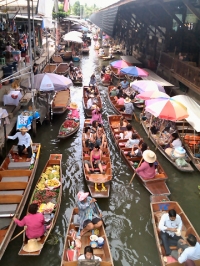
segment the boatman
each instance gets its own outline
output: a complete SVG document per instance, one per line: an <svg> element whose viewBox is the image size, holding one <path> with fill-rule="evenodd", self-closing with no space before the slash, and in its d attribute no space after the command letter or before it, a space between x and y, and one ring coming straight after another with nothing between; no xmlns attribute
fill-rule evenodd
<svg viewBox="0 0 200 266"><path fill-rule="evenodd" d="M18 149L19 159L23 159L20 157L27 152L28 153L27 162L32 160L31 159L32 155L31 138L29 133L27 133L28 129L26 127L22 127L20 130L20 132L18 132L13 136L7 136L7 139L11 139L13 140L17 138L18 138Z"/></svg>

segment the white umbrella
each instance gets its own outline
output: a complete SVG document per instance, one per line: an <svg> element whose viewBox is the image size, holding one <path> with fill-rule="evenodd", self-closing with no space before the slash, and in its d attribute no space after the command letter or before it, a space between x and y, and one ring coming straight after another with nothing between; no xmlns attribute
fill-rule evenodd
<svg viewBox="0 0 200 266"><path fill-rule="evenodd" d="M73 35L66 36L66 35L62 38L66 41L68 41L78 43L83 43L82 39L80 37Z"/></svg>
<svg viewBox="0 0 200 266"><path fill-rule="evenodd" d="M71 31L67 33L63 36L68 35L72 35L70 34L76 35L76 36L81 38L83 35L81 32L75 31Z"/></svg>

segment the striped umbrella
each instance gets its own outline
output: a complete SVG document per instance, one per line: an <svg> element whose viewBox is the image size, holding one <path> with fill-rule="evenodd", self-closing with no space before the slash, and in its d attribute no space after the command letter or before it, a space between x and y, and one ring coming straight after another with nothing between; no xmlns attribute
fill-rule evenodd
<svg viewBox="0 0 200 266"><path fill-rule="evenodd" d="M126 75L137 77L146 77L150 74L148 72L138 67L134 66L128 66L130 67L125 67L120 70L120 72Z"/></svg>

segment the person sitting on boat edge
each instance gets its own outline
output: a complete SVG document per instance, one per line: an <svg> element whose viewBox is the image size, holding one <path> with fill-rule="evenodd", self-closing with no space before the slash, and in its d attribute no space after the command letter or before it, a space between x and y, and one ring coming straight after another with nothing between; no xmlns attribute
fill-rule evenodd
<svg viewBox="0 0 200 266"><path fill-rule="evenodd" d="M79 119L80 117L80 115L78 109L77 111L78 107L77 103L73 102L71 102L69 107L66 108L72 111L71 112L70 117L73 119Z"/></svg>
<svg viewBox="0 0 200 266"><path fill-rule="evenodd" d="M90 197L88 192L86 193L79 191L77 195L78 199L77 203L79 211L80 221L80 227L81 233L80 231L80 236L82 236L86 233L91 230L94 230L101 227L103 223L101 217L102 217L102 213L100 212L98 215L97 210L97 209L95 205L96 199Z"/></svg>
<svg viewBox="0 0 200 266"><path fill-rule="evenodd" d="M153 151L149 150L145 150L142 155L144 160L144 162L136 169L136 173L140 176L145 180L154 178L156 173L155 169L156 155Z"/></svg>
<svg viewBox="0 0 200 266"><path fill-rule="evenodd" d="M182 222L181 218L176 212L174 209L172 209L167 212L169 213L164 213L161 218L158 225L158 229L160 230L160 237L165 250L166 256L167 256L171 255L171 251L170 246L177 246L177 241L182 238L180 235L180 233L182 229Z"/></svg>
<svg viewBox="0 0 200 266"><path fill-rule="evenodd" d="M84 250L84 254L79 256L78 259L79 260L96 260L101 261L103 260L99 257L94 255L93 252L93 248L90 246L85 246Z"/></svg>
<svg viewBox="0 0 200 266"><path fill-rule="evenodd" d="M22 159L21 157L24 153L28 152L28 155L26 161L31 161L32 154L32 150L31 143L32 141L29 133L28 132L27 134L28 130L25 126L18 130L20 130L20 132L18 132L13 136L7 136L7 140L8 139L16 140L14 139L18 138L18 153L20 157L20 159Z"/></svg>
<svg viewBox="0 0 200 266"><path fill-rule="evenodd" d="M124 110L125 108L124 112L127 114L132 114L134 112L134 108L133 103L132 103L130 98L128 96L124 101Z"/></svg>
<svg viewBox="0 0 200 266"><path fill-rule="evenodd" d="M30 239L35 239L39 238L44 235L46 229L44 225L45 221L44 216L42 213L38 213L38 206L36 203L32 203L29 207L28 209L28 213L21 221L14 217L13 219L16 224L21 227L26 226L27 226L26 233L27 238Z"/></svg>
<svg viewBox="0 0 200 266"><path fill-rule="evenodd" d="M200 258L200 245L197 241L196 236L192 234L189 234L185 240L183 239L178 240L178 245L177 243L178 250L172 250L171 255L173 257L178 260L179 263L182 263L188 260L188 259L193 260L199 260Z"/></svg>
<svg viewBox="0 0 200 266"><path fill-rule="evenodd" d="M90 161L86 160L84 162L85 167L87 171L87 173L89 173L94 172L94 168L99 168L101 174L105 174L104 170L103 169L101 161L102 157L102 150L101 150L99 145L97 144L95 144L93 149L90 154ZM91 167L91 171L90 169Z"/></svg>

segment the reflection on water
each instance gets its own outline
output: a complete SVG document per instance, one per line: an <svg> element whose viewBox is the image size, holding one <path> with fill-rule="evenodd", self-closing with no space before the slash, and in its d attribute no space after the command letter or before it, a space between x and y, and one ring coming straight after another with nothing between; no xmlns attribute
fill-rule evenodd
<svg viewBox="0 0 200 266"><path fill-rule="evenodd" d="M108 101L107 92L107 88L100 86L99 87L103 104L103 119L111 155L113 174L113 180L109 199L99 199L98 202L103 212L106 225L106 232L108 237L115 266L150 265L155 266L160 265L159 258L154 237L150 212L149 201L149 192L137 181L137 177L135 177L131 186L128 185L133 174L127 166L114 143L108 125L107 116L113 114L113 110ZM34 183L34 186L48 158L50 153L63 153L63 159L62 165L63 173L63 188L62 203L54 232L59 233L64 237L59 237L59 243L54 246L46 244L42 251L41 255L37 257L23 257L17 255L22 243L22 236L11 242L6 251L0 263L0 265L15 266L23 265L36 266L59 266L63 250L64 240L72 209L75 205L76 194L80 190L87 190L84 180L82 168L81 153L81 149L82 129L84 121L84 115L82 107L82 87L75 87L71 89L71 100L77 102L80 110L81 118L81 125L79 131L69 139L65 140L57 140L58 130L66 115L56 116L51 125L45 124L38 128L37 136L33 141L42 143L42 147L40 159ZM200 182L199 177L199 173L195 172L190 174L186 173L180 173L166 161L164 157L157 152L158 157L169 177L168 184L170 190L172 194L171 199L179 202L193 223L196 229L200 232L199 228L200 212L195 212L194 207L200 202L197 187ZM90 56L83 56L81 63L84 79L84 85L88 85L91 74L94 72L99 75L102 62L96 56L98 52L91 48ZM151 142L149 141L139 123L134 121L133 125L152 149L154 148ZM14 235L20 232L22 228L17 228ZM9 141L10 145L14 142ZM27 207L25 207L24 216Z"/></svg>

